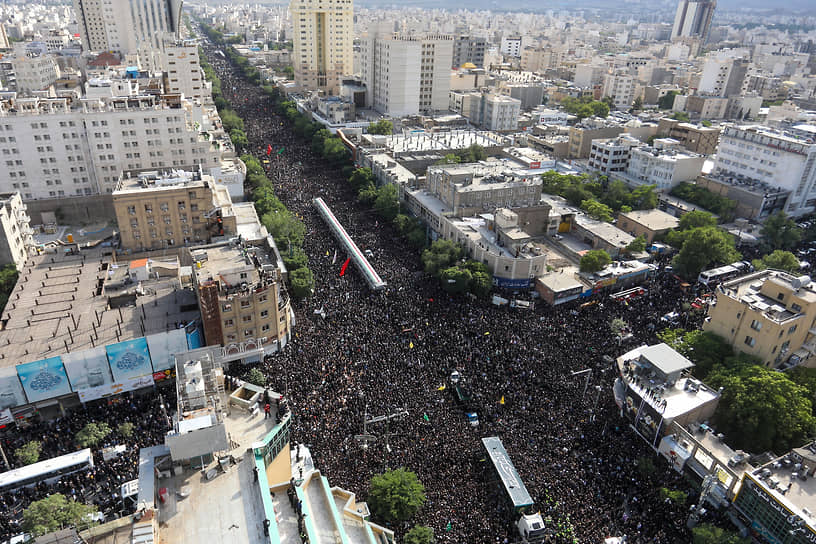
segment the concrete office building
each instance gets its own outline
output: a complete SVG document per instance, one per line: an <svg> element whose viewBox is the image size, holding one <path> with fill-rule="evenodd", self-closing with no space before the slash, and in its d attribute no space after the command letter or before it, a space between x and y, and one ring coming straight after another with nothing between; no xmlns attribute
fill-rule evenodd
<svg viewBox="0 0 816 544"><path fill-rule="evenodd" d="M751 62L749 58L736 58L726 55L712 53L705 62L698 88L698 94L722 97L728 97L740 94Z"/></svg>
<svg viewBox="0 0 816 544"><path fill-rule="evenodd" d="M454 38L452 62L451 65L453 69L457 69L468 63L472 64L478 68L484 67L485 52L487 45L487 40L483 37L479 37L463 35L459 35Z"/></svg>
<svg viewBox="0 0 816 544"><path fill-rule="evenodd" d="M520 58L522 49L522 38L518 36L511 36L502 38L500 50L502 54L512 57Z"/></svg>
<svg viewBox="0 0 816 544"><path fill-rule="evenodd" d="M148 49L161 50L165 39L177 37L181 18L182 0L74 0L74 7L83 47L85 51L114 51L124 55Z"/></svg>
<svg viewBox="0 0 816 544"><path fill-rule="evenodd" d="M368 36L361 40L360 71L366 87L366 105L381 113L392 116L401 116L433 113L447 109L450 86L450 68L454 42L452 37L447 35L414 35L388 34L372 29Z"/></svg>
<svg viewBox="0 0 816 544"><path fill-rule="evenodd" d="M195 124L202 120L202 110L177 95L146 95L74 100L63 98L48 99L34 98L19 99L12 95L0 100L0 161L4 166L0 171L0 191L20 191L24 200L113 193L123 170L138 170L201 167L206 170L221 165L221 158L234 155L229 142L203 138Z"/></svg>
<svg viewBox="0 0 816 544"><path fill-rule="evenodd" d="M680 0L677 9L671 35L672 40L679 38L698 38L703 44L707 41L716 4L716 0Z"/></svg>
<svg viewBox="0 0 816 544"><path fill-rule="evenodd" d="M14 264L18 270L22 270L27 258L29 250L34 244L32 236L33 232L29 224L30 219L26 212L27 209L18 191L13 193L0 194L0 265Z"/></svg>
<svg viewBox="0 0 816 544"><path fill-rule="evenodd" d="M684 152L675 148L663 149L652 147L645 146L641 147L633 147L630 152L628 165L621 176L617 176L631 186L648 185L656 185L657 190L663 192L669 191L680 182L690 182L695 180L701 173L705 160L705 156Z"/></svg>
<svg viewBox="0 0 816 544"><path fill-rule="evenodd" d="M603 79L602 96L607 96L612 98L615 109L628 110L632 105L637 95L637 91L636 78L625 73L616 73L614 74L606 74Z"/></svg>
<svg viewBox="0 0 816 544"><path fill-rule="evenodd" d="M765 270L745 275L723 283L717 290L717 304L709 306L709 317L704 324L703 328L722 337L737 350L756 357L766 366L776 368L797 365L816 366L816 337L812 332L812 324L816 318L816 287L807 276L798 277L778 270Z"/></svg>
<svg viewBox="0 0 816 544"><path fill-rule="evenodd" d="M353 71L353 0L292 0L289 7L293 29L293 65L296 85L309 90L319 90L331 95L339 95L341 78Z"/></svg>
<svg viewBox="0 0 816 544"><path fill-rule="evenodd" d="M595 169L605 175L609 176L613 174L625 172L629 165L631 148L643 145L640 141L626 134L617 137L608 139L598 139L592 141L589 156L589 167Z"/></svg>
<svg viewBox="0 0 816 544"><path fill-rule="evenodd" d="M46 90L58 80L61 73L55 58L49 55L44 54L33 56L25 55L12 58L11 62L16 78L16 91L22 94L30 94L35 91Z"/></svg>
<svg viewBox="0 0 816 544"><path fill-rule="evenodd" d="M164 68L166 79L165 90L171 94L181 94L186 98L199 104L211 101L211 84L205 80L199 63L198 44L196 40L184 40L165 45L164 52L165 57Z"/></svg>
<svg viewBox="0 0 816 544"><path fill-rule="evenodd" d="M717 155L712 171L706 177L725 186L761 188L767 194L766 188L790 193L782 207L789 215L798 216L816 211L816 145L796 135L756 125L748 126L726 126L722 128ZM763 216L771 211L766 205L758 215Z"/></svg>
<svg viewBox="0 0 816 544"><path fill-rule="evenodd" d="M682 122L668 118L661 118L658 123L658 135L676 140L689 151L703 155L710 155L716 152L719 139L720 127L704 127Z"/></svg>

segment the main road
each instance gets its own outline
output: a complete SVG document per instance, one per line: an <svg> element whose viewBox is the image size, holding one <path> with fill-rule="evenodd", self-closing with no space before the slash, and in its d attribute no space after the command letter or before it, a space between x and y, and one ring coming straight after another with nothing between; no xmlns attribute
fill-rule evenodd
<svg viewBox="0 0 816 544"><path fill-rule="evenodd" d="M620 349L608 323L617 316L631 324L638 342L656 342L647 327L659 323L659 316L679 308L684 299L669 279L659 281L650 296L626 306L609 302L583 308L577 305L551 309L542 304L534 311L516 311L466 299L449 297L422 273L419 257L389 226L358 204L345 179L293 133L287 121L273 111L272 101L218 54L211 43L204 43L206 55L221 79L225 97L244 120L252 154L264 160L268 144L283 152L270 156L269 174L279 198L306 223L307 234L304 246L317 283L314 297L296 304L297 333L283 353L269 360L265 369L274 388L286 392L297 418L293 440L309 444L317 466L334 483L366 497L370 477L388 468L404 466L416 471L426 488L428 502L413 521L433 528L439 542L477 544L518 540L492 487L480 474L479 438L499 434L539 509L563 542L597 543L614 534L628 533L632 542L668 543L689 541L681 526L686 513L659 498L658 487L685 488L681 480L663 464L655 476L636 469L637 460L655 456L620 420L610 394L614 371L602 362L603 355L618 356ZM389 286L384 292L371 293L356 271L337 276L345 254L332 263L337 244L310 204L316 196L323 197L361 248L374 251L373 264ZM471 428L448 390L442 388L454 367L468 378L479 407L480 428ZM386 426L369 425L368 432L381 438L364 450L353 437L362 433L363 415L380 416L406 409L409 415ZM571 378L571 372L593 367L593 384L602 387L594 419L589 416L595 395L582 399L584 381Z"/></svg>

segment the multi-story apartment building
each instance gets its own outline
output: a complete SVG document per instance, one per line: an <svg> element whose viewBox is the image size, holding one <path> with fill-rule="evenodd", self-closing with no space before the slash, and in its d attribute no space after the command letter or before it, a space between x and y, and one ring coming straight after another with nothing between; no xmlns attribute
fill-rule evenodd
<svg viewBox="0 0 816 544"><path fill-rule="evenodd" d="M341 77L351 73L353 68L353 0L292 0L289 7L292 21L294 53L293 61L295 80L297 85L307 89L320 90L333 95L339 94Z"/></svg>
<svg viewBox="0 0 816 544"><path fill-rule="evenodd" d="M515 98L503 95L488 94L483 96L482 101L482 111L480 117L480 126L485 129L495 131L514 131L518 130L518 122L521 109L521 101Z"/></svg>
<svg viewBox="0 0 816 544"><path fill-rule="evenodd" d="M661 149L643 146L645 147L633 147L630 152L629 164L621 176L617 176L631 186L646 185L656 185L656 190L664 192L668 191L681 182L687 182L695 180L700 174L706 158L701 155L685 152L673 148L669 149Z"/></svg>
<svg viewBox="0 0 816 544"><path fill-rule="evenodd" d="M797 136L765 127L753 125L749 126L726 126L722 129L716 158L711 174L706 177L727 186L746 187L766 187L789 193L783 209L790 215L797 216L816 211L816 144ZM759 216L763 216L769 210L760 210Z"/></svg>
<svg viewBox="0 0 816 544"><path fill-rule="evenodd" d="M714 11L716 7L716 0L680 0L678 6L671 35L671 39L682 38L696 38L705 43L708 38Z"/></svg>
<svg viewBox="0 0 816 544"><path fill-rule="evenodd" d="M175 170L172 174L164 175L156 171L125 173L121 176L112 195L113 205L120 232L120 244L122 248L134 251L149 249L160 249L194 243L210 242L214 237L238 235L237 220L227 188L214 182L211 176L201 174L200 170L188 171Z"/></svg>
<svg viewBox="0 0 816 544"><path fill-rule="evenodd" d="M34 91L38 91L46 89L57 81L60 76L60 70L55 58L49 55L41 55L31 56L23 55L12 59L11 63L16 77L16 90L22 94L29 94Z"/></svg>
<svg viewBox="0 0 816 544"><path fill-rule="evenodd" d="M74 7L83 47L87 51L114 51L125 55L147 49L162 50L165 39L177 37L181 18L182 0L74 0Z"/></svg>
<svg viewBox="0 0 816 544"><path fill-rule="evenodd" d="M631 148L643 145L640 141L626 134L623 134L614 138L592 140L590 149L588 165L592 168L608 176L618 173L622 173L628 168L630 159Z"/></svg>
<svg viewBox="0 0 816 544"><path fill-rule="evenodd" d="M710 155L716 152L719 139L720 128L699 126L664 117L659 120L658 127L658 135L676 140L688 150L694 153L705 155Z"/></svg>
<svg viewBox="0 0 816 544"><path fill-rule="evenodd" d="M261 241L252 243L241 241L237 243L225 242L189 251L193 266L194 286L197 293L203 328L207 345L223 345L228 353L242 345L244 349L263 348L265 353L271 353L282 348L290 338L293 318L289 297L284 285L282 270L283 266L273 240L269 237Z"/></svg>
<svg viewBox="0 0 816 544"><path fill-rule="evenodd" d="M741 94L745 78L751 63L750 59L744 58L736 58L722 54L711 53L705 62L698 88L698 93L712 96L727 97Z"/></svg>
<svg viewBox="0 0 816 544"><path fill-rule="evenodd" d="M816 287L807 276L797 277L782 271L766 270L746 275L723 283L718 289L717 304L709 306L709 317L704 324L704 330L712 332L724 338L737 350L759 358L765 366L774 368L791 364L816 365L816 358L812 358L816 345L816 336L811 332L816 322Z"/></svg>
<svg viewBox="0 0 816 544"><path fill-rule="evenodd" d="M612 74L606 74L603 81L602 94L605 97L612 97L615 109L629 109L632 105L637 94L636 78L625 73L614 73Z"/></svg>
<svg viewBox="0 0 816 544"><path fill-rule="evenodd" d="M463 35L455 36L453 47L452 68L457 69L468 63L480 68L484 66L485 52L487 45L487 40L483 37L479 37Z"/></svg>
<svg viewBox="0 0 816 544"><path fill-rule="evenodd" d="M522 38L519 36L510 36L502 38L500 50L502 54L512 57L520 58L522 49Z"/></svg>
<svg viewBox="0 0 816 544"><path fill-rule="evenodd" d="M29 248L33 246L32 230L30 226L30 219L26 212L26 207L21 198L19 192L0 194L0 265L14 264L18 270L21 270L28 256Z"/></svg>
<svg viewBox="0 0 816 544"><path fill-rule="evenodd" d="M200 166L206 170L219 166L222 158L234 155L230 144L224 140L207 139L200 134L197 125L202 119L202 110L178 95L147 95L75 100L63 98L47 99L35 98L19 99L12 93L0 100L0 165L0 191L20 191L24 200L40 199L112 193L123 170L186 168Z"/></svg>
<svg viewBox="0 0 816 544"><path fill-rule="evenodd" d="M211 100L211 85L204 78L199 62L198 45L195 40L184 40L165 45L164 52L165 56L164 67L166 80L165 89L172 94L181 94L186 98L200 104Z"/></svg>
<svg viewBox="0 0 816 544"><path fill-rule="evenodd" d="M579 124L569 127L569 158L588 158L590 153L592 142L597 139L610 138L614 138L624 132L624 127L618 124L606 122L602 120L598 120L588 119Z"/></svg>
<svg viewBox="0 0 816 544"><path fill-rule="evenodd" d="M366 86L366 104L383 114L394 116L415 115L421 113L430 113L447 110L450 85L450 67L453 50L453 37L445 35L414 35L388 34L374 29L361 41L360 68L362 79Z"/></svg>

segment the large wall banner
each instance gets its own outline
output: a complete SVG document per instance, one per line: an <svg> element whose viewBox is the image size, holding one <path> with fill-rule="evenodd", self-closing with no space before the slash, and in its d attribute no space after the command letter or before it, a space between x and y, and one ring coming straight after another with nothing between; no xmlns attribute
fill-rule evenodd
<svg viewBox="0 0 816 544"><path fill-rule="evenodd" d="M29 402L36 402L71 393L71 386L60 357L53 357L15 366Z"/></svg>
<svg viewBox="0 0 816 544"><path fill-rule="evenodd" d="M172 330L168 332L154 334L146 337L153 368L156 372L172 368L174 365L172 355L188 351L187 336L184 328Z"/></svg>
<svg viewBox="0 0 816 544"><path fill-rule="evenodd" d="M0 368L0 410L11 408L27 404L26 397L14 366L8 366L10 367Z"/></svg>
<svg viewBox="0 0 816 544"><path fill-rule="evenodd" d="M147 343L145 338L139 338L106 346L106 351L115 382L120 382L129 378L133 378L145 375L152 375L153 372L149 353Z"/></svg>
<svg viewBox="0 0 816 544"><path fill-rule="evenodd" d="M81 402L87 402L98 399L120 394L125 392L142 388L152 386L154 382L152 375L148 375L135 378L129 378L121 382L106 384L101 386L80 390L78 395Z"/></svg>
<svg viewBox="0 0 816 544"><path fill-rule="evenodd" d="M105 348L100 346L92 349L77 351L61 355L62 360L73 389L75 392L93 387L105 386L113 382Z"/></svg>

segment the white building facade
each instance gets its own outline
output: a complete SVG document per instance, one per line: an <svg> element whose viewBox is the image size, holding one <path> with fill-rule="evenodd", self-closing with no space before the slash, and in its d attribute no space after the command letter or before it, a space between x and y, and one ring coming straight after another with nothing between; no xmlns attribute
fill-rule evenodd
<svg viewBox="0 0 816 544"><path fill-rule="evenodd" d="M206 171L220 165L221 157L233 155L232 151L205 139L199 133L195 119L201 117L189 100L168 104L153 96L111 98L106 100L82 100L78 107L72 108L66 99L18 99L12 104L0 101L0 188L0 192L20 191L23 200L42 199L112 193L121 172L127 170L187 168L199 165ZM8 111L12 105L17 111Z"/></svg>
<svg viewBox="0 0 816 544"><path fill-rule="evenodd" d="M340 81L343 76L351 74L353 67L353 0L292 0L289 8L292 22L294 51L293 62L295 81L297 85L310 90L320 90L332 95L338 95L340 91Z"/></svg>

